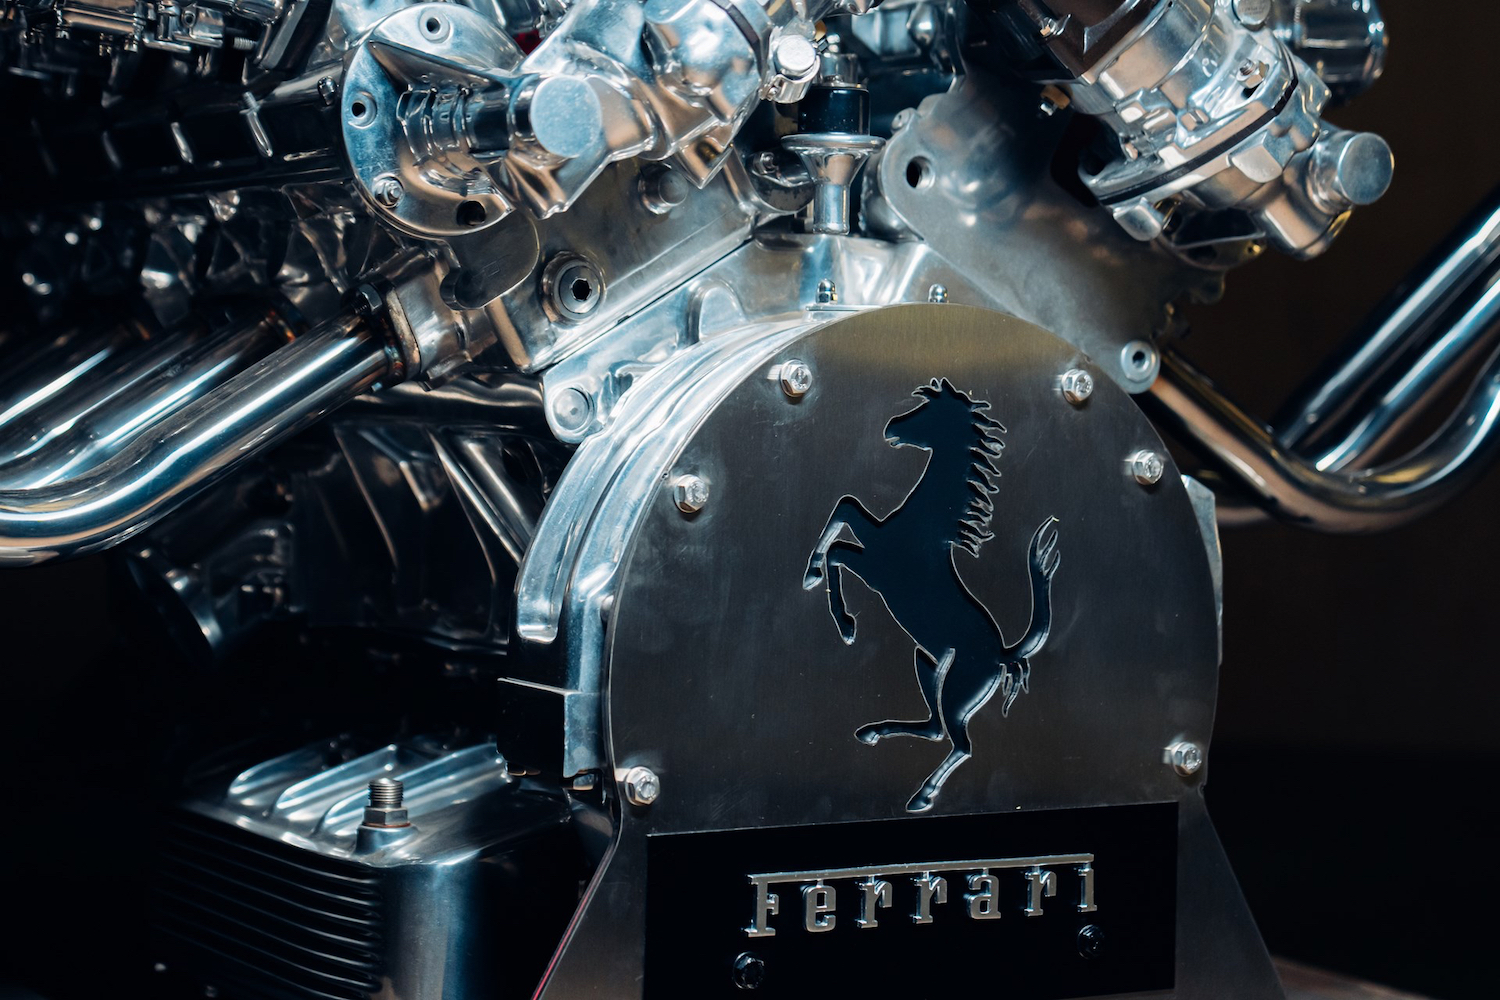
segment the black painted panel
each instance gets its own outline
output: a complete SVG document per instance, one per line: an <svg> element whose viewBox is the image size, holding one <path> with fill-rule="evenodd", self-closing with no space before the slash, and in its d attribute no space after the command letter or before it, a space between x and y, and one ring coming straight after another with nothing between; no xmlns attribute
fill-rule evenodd
<svg viewBox="0 0 1500 1000"><path fill-rule="evenodd" d="M909 998L963 995L968 991L1049 1000L1170 989L1174 986L1177 805L1163 804L658 836L648 839L648 900L645 996L650 1000L683 997L826 997L862 994ZM775 885L780 911L768 920L776 935L752 938L745 933L757 910L752 874L1092 853L1096 912L1078 912L1081 882L1073 864L1056 865L1057 895L1043 900L1042 915L1027 917L1028 881L1023 869L990 869L998 881L999 919L975 920L965 897L975 866L933 869L948 880L948 902L932 905L929 925L912 922L918 894L910 874L890 875L892 905L876 909L877 927L858 926L863 893L853 878L825 881L834 891L831 929L808 932L800 883ZM735 961L748 951L751 974L764 973L753 992L736 984ZM1080 932L1091 925L1103 940L1092 959L1080 953Z"/></svg>

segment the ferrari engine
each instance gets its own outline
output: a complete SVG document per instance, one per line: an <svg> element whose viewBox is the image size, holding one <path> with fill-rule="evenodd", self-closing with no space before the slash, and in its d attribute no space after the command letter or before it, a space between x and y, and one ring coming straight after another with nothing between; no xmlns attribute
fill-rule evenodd
<svg viewBox="0 0 1500 1000"><path fill-rule="evenodd" d="M1229 271L1268 250L1312 258L1391 183L1394 156L1380 136L1337 128L1324 112L1373 83L1385 62L1385 30L1370 0L322 0L4 0L0 58L15 140L6 157L7 362L0 380L0 562L16 567L107 550L188 661L256 673L283 657L335 688L400 671L377 727L262 690L255 741L202 722L181 771L153 877L152 963L160 994L269 998L819 996L841 990L837 969L877 968L890 991L922 996L933 965L985 974L965 956L1010 952L1025 996L1277 997L1280 990L1200 797L1216 702L1220 608L1217 521L1275 516L1327 531L1384 528L1429 509L1475 477L1493 449L1500 377L1485 370L1452 422L1409 456L1382 454L1494 340L1500 213L1470 228L1369 342L1271 428L1244 414L1173 353L1176 301L1219 294Z"/></svg>

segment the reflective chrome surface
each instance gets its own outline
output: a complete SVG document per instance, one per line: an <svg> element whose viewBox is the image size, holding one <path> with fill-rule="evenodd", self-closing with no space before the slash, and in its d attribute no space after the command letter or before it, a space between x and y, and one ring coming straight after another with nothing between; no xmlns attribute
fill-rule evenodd
<svg viewBox="0 0 1500 1000"><path fill-rule="evenodd" d="M236 463L298 431L388 374L391 364L386 345L359 319L336 321L295 341L178 413L170 425L147 434L79 478L28 489L0 491L0 562L27 563L96 550L125 540L231 469Z"/></svg>
<svg viewBox="0 0 1500 1000"><path fill-rule="evenodd" d="M1362 470L1324 471L1278 444L1271 429L1243 412L1179 357L1168 352L1164 359L1162 375L1152 390L1153 413L1230 476L1255 503L1278 518L1318 530L1348 532L1380 530L1402 524L1445 502L1489 469L1500 438L1500 354L1493 357L1483 369L1466 399L1441 431L1409 455L1388 464Z"/></svg>
<svg viewBox="0 0 1500 1000"><path fill-rule="evenodd" d="M22 565L124 545L113 557L180 654L256 711L250 747L214 718L173 718L193 749L160 769L179 806L161 876L160 964L191 996L455 999L492 995L638 998L644 993L647 837L895 820L921 832L949 820L1167 802L1177 817L1153 843L1175 853L1175 938L1153 935L1180 998L1276 997L1275 979L1204 811L1224 595L1217 527L1238 517L1237 482L1265 508L1308 526L1344 531L1392 525L1445 499L1488 466L1500 410L1500 210L1493 206L1273 431L1235 409L1173 352L1179 301L1220 295L1232 269L1271 247L1311 257L1391 181L1392 152L1376 135L1338 130L1322 112L1379 76L1387 40L1373 0L1058 0L967 5L951 0L508 0L459 4L368 0L0 0L0 97L17 113L0 232L18 267L0 343L0 563ZM1038 927L1066 914L1068 959L1091 962L1121 901L1095 845L957 850L929 843L900 857L776 861L749 870L721 988L774 988L774 972L742 937L828 941L878 928ZM1487 366L1474 392L1443 433L1398 462L1375 465L1467 369ZM1224 468L1182 476L1136 399ZM282 659L306 664L307 695L272 690ZM992 986L981 962L943 987L959 994Z"/></svg>
<svg viewBox="0 0 1500 1000"><path fill-rule="evenodd" d="M1452 308L1488 282L1500 258L1500 201L1492 197L1488 205L1457 232L1457 243L1428 270L1408 282L1411 287L1367 333L1362 331L1331 373L1299 390L1285 413L1276 420L1279 442L1289 448L1307 452L1327 440L1340 422L1347 425L1351 411L1357 413L1375 404L1383 380L1412 350L1424 350L1440 336L1443 321ZM1467 338L1481 332L1473 328L1486 326L1483 308L1476 313L1470 306ZM1349 447L1330 457L1335 462L1357 461L1360 454ZM1318 460L1319 467L1333 467L1332 463Z"/></svg>

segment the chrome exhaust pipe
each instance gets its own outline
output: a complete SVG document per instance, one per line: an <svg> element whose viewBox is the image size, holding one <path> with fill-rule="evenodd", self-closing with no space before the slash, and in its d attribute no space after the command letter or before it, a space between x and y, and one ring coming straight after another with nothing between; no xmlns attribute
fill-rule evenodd
<svg viewBox="0 0 1500 1000"><path fill-rule="evenodd" d="M150 337L149 331L141 324L128 322L105 328L79 328L67 331L48 340L31 343L14 358L8 359L5 377L0 378L0 430L7 428L55 399L86 378L96 376Z"/></svg>
<svg viewBox="0 0 1500 1000"><path fill-rule="evenodd" d="M326 413L390 376L401 360L370 320L346 313L292 342L156 424L84 475L25 490L0 489L0 565L25 565L97 551L133 536L243 462L320 419Z"/></svg>
<svg viewBox="0 0 1500 1000"><path fill-rule="evenodd" d="M1274 428L1246 414L1182 357L1164 350L1161 375L1145 400L1155 416L1212 466L1215 489L1221 489L1220 524L1245 525L1272 516L1326 532L1363 532L1396 527L1449 500L1478 477L1495 456L1500 418L1500 195L1498 191L1427 270L1409 283L1388 314L1321 376L1297 393ZM1480 366L1467 398L1437 434L1403 458L1382 463L1383 453L1464 375Z"/></svg>
<svg viewBox="0 0 1500 1000"><path fill-rule="evenodd" d="M1472 345L1497 318L1495 301L1485 302L1485 289L1500 279L1500 191L1496 191L1456 232L1449 244L1411 277L1360 334L1355 336L1325 373L1299 388L1273 422L1280 445L1309 456L1319 454L1316 464L1323 468L1342 468L1364 460L1408 424L1445 385L1430 377L1438 370L1456 376L1475 351L1482 357L1483 349ZM1353 427L1368 420L1371 410L1398 404L1404 411L1382 419L1380 432L1350 435ZM1409 387L1392 396L1391 391L1405 381ZM1404 363L1410 370L1405 377L1397 377Z"/></svg>
<svg viewBox="0 0 1500 1000"><path fill-rule="evenodd" d="M1488 469L1500 443L1500 353L1492 357L1463 404L1440 432L1405 458L1383 466L1357 471L1326 471L1279 444L1273 431L1238 408L1179 356L1164 351L1161 374L1149 394L1154 418L1224 471L1266 513L1298 525L1332 533L1354 533L1388 529L1409 522L1456 496Z"/></svg>
<svg viewBox="0 0 1500 1000"><path fill-rule="evenodd" d="M137 363L110 378L94 381L81 396L62 399L40 409L0 439L0 490L32 489L83 475L158 422L204 396L293 336L291 328L276 312L268 311L208 336L193 334L161 340L141 356L127 355Z"/></svg>

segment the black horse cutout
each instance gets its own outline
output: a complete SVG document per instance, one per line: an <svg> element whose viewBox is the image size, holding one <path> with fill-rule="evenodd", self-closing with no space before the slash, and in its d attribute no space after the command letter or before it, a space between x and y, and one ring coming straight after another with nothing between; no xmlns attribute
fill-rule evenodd
<svg viewBox="0 0 1500 1000"><path fill-rule="evenodd" d="M950 742L950 752L906 805L912 813L929 809L951 773L973 754L968 729L970 718L999 691L1004 715L1029 684L1030 658L1044 646L1051 628L1051 582L1060 562L1056 517L1045 519L1032 537L1028 557L1033 609L1027 633L1015 644L1006 644L995 619L964 583L954 559L957 548L976 556L989 538L1004 426L986 414L990 406L954 388L945 378L914 390L921 403L888 422L884 437L894 447L917 447L930 453L926 468L903 502L884 518L875 518L856 497L847 494L837 503L812 554L803 583L807 591L825 584L832 614L846 644L855 642L857 622L844 603L841 570L853 573L881 597L896 622L916 644L913 665L931 715L925 721L885 721L861 727L854 735L869 746L894 735Z"/></svg>

